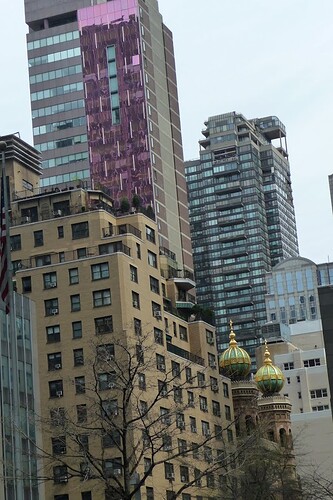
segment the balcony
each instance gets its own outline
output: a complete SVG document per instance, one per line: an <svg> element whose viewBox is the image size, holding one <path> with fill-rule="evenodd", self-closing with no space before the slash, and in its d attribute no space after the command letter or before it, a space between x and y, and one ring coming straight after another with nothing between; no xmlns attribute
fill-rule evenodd
<svg viewBox="0 0 333 500"><path fill-rule="evenodd" d="M185 269L176 269L169 266L167 271L162 271L162 276L167 279L173 281L177 285L178 289L184 290L186 291L196 286L194 279L194 273L189 270Z"/></svg>
<svg viewBox="0 0 333 500"><path fill-rule="evenodd" d="M192 309L196 302L196 300L195 296L185 292L178 294L178 295L176 299L176 307L179 309Z"/></svg>
<svg viewBox="0 0 333 500"><path fill-rule="evenodd" d="M170 352L179 356L185 359L200 365L204 367L204 359L192 353L174 345L170 343L167 343L167 348L168 352Z"/></svg>
<svg viewBox="0 0 333 500"><path fill-rule="evenodd" d="M111 226L102 229L102 237L104 238L122 235L127 234L132 234L141 239L141 231L137 229L137 228L130 224L121 224L123 225L115 226Z"/></svg>
<svg viewBox="0 0 333 500"><path fill-rule="evenodd" d="M56 253L57 252L41 255L37 255L21 261L17 270L21 270L30 269L38 267L50 266L61 263L68 262L90 258L94 256L109 255L117 253L123 253L130 256L131 249L119 241L118 242L114 242L107 246L103 245L92 247L64 252Z"/></svg>

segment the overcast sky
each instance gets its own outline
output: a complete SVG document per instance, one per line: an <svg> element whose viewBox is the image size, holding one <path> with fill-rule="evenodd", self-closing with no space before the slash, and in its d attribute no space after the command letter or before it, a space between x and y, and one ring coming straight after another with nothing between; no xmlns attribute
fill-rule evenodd
<svg viewBox="0 0 333 500"><path fill-rule="evenodd" d="M175 48L185 160L198 157L198 142L206 117L233 111L240 112L248 118L277 115L286 127L298 231L301 255L318 263L333 259L333 219L327 178L333 171L329 150L333 135L333 0L280 0L276 2L265 0L159 0L160 10L168 27L173 31ZM24 140L32 143L31 120L28 87L23 0L11 0L2 11L0 37L1 57L0 80L0 135L19 131Z"/></svg>

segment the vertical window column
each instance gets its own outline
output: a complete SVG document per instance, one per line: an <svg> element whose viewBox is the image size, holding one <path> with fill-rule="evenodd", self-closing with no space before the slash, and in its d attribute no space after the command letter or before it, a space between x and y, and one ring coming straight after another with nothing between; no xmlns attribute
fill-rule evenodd
<svg viewBox="0 0 333 500"><path fill-rule="evenodd" d="M112 115L112 124L115 125L120 123L120 107L118 87L117 72L116 61L116 57L115 46L113 45L107 47L107 61L108 67L109 85L111 105Z"/></svg>

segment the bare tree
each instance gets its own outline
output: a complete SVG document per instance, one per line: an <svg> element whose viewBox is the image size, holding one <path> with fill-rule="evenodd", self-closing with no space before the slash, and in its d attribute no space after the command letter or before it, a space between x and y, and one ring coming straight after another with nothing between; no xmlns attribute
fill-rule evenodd
<svg viewBox="0 0 333 500"><path fill-rule="evenodd" d="M233 463L237 463L239 451L224 440L228 427L233 427L232 421L225 425L215 425L213 430L208 427L199 432L192 428L193 442L189 443L185 420L185 414L194 403L187 399L187 390L193 394L207 389L207 381L198 380L192 361L173 362L171 368L167 369L163 355L158 353L151 334L128 339L125 335L111 344L91 345L90 380L86 377L85 383L75 389L84 393L84 402L73 409L66 409L55 406L50 409L50 419L44 417L41 421L44 433L48 431L52 445L49 450L39 449L45 463L43 479L62 484L75 477L83 481L91 481L95 488L105 492L105 498L127 500L135 499L142 486L146 485L153 471L158 468L163 477L169 479L170 489L168 499L178 499L188 488L196 488L201 491L208 486L211 492L220 485L224 483L224 476L228 475ZM182 471L181 484L174 481L173 463L180 465Z"/></svg>

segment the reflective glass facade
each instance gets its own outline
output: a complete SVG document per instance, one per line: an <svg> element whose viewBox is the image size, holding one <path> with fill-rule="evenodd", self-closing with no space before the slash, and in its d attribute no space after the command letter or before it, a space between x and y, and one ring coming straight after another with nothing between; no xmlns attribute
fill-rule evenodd
<svg viewBox="0 0 333 500"><path fill-rule="evenodd" d="M31 101L35 145L42 153L43 166L47 167L43 173L42 187L71 187L71 181L78 181L86 187L101 188L114 199L116 209L124 196L131 201L134 195L138 195L144 208L151 207L158 221L160 245L175 253L179 263L191 269L192 261L187 202L172 34L163 23L156 0L73 0L66 2L55 2L51 0L25 0L25 11L29 32L27 36Z"/></svg>
<svg viewBox="0 0 333 500"><path fill-rule="evenodd" d="M32 302L27 298L15 293L15 318L16 322L14 332L9 328L8 317L1 308L0 313L1 343L0 358L1 380L0 404L1 438L1 474L0 497L5 500L13 500L20 498L27 500L38 500L37 478L38 477L36 456L34 446L36 439L35 418L38 411L36 404L38 400L38 385L34 379L33 366L37 367L34 358L35 327L33 319L35 314L32 310ZM12 353L13 348L17 350L18 364L18 374L13 375ZM16 463L16 469L22 470L23 481L14 481ZM17 339L15 346L10 346L13 338ZM18 394L19 404L15 401L15 393ZM19 449L19 455L15 454L15 449Z"/></svg>
<svg viewBox="0 0 333 500"><path fill-rule="evenodd" d="M238 333L238 341L247 346L247 351L254 355L254 348L259 338L261 324L266 321L265 302L265 275L279 260L299 254L284 126L276 117L248 120L240 114L229 113L209 118L203 131L204 139L200 141L200 159L186 163L186 174L189 196L191 231L199 303L214 310L220 351L224 348L228 339L229 319L233 320Z"/></svg>

